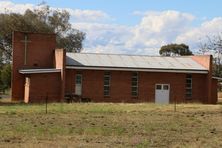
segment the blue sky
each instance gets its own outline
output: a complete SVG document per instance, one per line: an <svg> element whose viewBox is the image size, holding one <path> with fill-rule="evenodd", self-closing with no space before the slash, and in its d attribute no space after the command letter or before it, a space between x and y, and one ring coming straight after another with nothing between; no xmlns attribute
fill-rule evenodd
<svg viewBox="0 0 222 148"><path fill-rule="evenodd" d="M222 15L221 7L222 5L222 1L220 0L213 0L215 1L209 0L45 0L46 3L53 7L68 8L77 9L81 9L100 10L105 12L115 18L115 23L130 25L134 25L139 21L139 17L132 17L132 12L137 11L155 11L174 10L193 14L199 18L199 24L203 18L205 18L210 19L214 17L218 17ZM19 3L31 3L36 5L42 2L42 0L12 0L12 2Z"/></svg>
<svg viewBox="0 0 222 148"><path fill-rule="evenodd" d="M189 45L192 51L197 52L199 47L198 48L200 42L204 42L207 35L214 35L222 32L222 13L221 8L222 4L222 0L140 0L55 0L46 0L44 1L54 9L65 9L71 13L71 22L74 28L76 28L86 33L86 39L84 42L84 48L83 52L93 52L116 53L139 54L146 54L157 55L159 48L163 45L171 43L184 43ZM0 12L4 12L5 8L13 12L24 13L25 9L29 8L30 9L36 8L37 4L41 3L43 0L0 0Z"/></svg>

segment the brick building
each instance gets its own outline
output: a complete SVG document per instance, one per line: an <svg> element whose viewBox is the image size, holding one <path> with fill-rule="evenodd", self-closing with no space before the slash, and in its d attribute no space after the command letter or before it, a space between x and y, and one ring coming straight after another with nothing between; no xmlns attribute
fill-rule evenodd
<svg viewBox="0 0 222 148"><path fill-rule="evenodd" d="M12 101L37 102L44 102L46 98L50 101L58 102L63 101L65 94L74 94L85 98L89 98L92 102L144 102L171 103L175 101L180 102L199 102L213 104L217 103L217 80L212 78L212 56L161 57L147 56L124 55L106 54L72 53L67 53L62 49L56 49L56 39L54 34L27 33L19 32L14 32L13 37L13 62L12 85Z"/></svg>

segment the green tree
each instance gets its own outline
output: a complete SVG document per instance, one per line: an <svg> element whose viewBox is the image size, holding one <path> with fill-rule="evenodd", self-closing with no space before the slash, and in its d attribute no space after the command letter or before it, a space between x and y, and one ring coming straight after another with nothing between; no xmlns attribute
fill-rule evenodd
<svg viewBox="0 0 222 148"><path fill-rule="evenodd" d="M85 38L85 33L78 30L72 28L69 22L70 16L68 12L64 10L54 10L50 9L50 7L46 5L42 5L37 9L31 10L27 9L24 14L14 13L8 13L7 11L4 13L0 13L0 89L7 89L10 85L11 78L10 74L11 70L9 63L11 63L12 55L12 32L15 31L32 32L51 33L55 33L56 35L57 47L66 49L66 51L73 52L80 52L82 49L82 43Z"/></svg>
<svg viewBox="0 0 222 148"><path fill-rule="evenodd" d="M11 86L11 64L5 64L0 71L0 89L4 91L5 90L10 88Z"/></svg>
<svg viewBox="0 0 222 148"><path fill-rule="evenodd" d="M162 46L160 50L159 49L159 54L165 56L175 56L190 55L194 55L191 53L193 52L189 50L189 46L185 44L170 44Z"/></svg>
<svg viewBox="0 0 222 148"><path fill-rule="evenodd" d="M68 12L64 10L54 10L50 9L50 7L46 5L39 7L38 9L32 10L27 9L24 14L12 13L1 13L0 16L0 49L1 63L3 62L8 63L11 61L12 53L12 43L11 45L12 37L12 32L16 30L17 31L31 32L54 33L57 35L57 47L66 49L67 51L74 52L80 52L82 49L82 41L83 41L85 37L85 33L82 32L78 30L72 28L70 23L69 22L70 16Z"/></svg>

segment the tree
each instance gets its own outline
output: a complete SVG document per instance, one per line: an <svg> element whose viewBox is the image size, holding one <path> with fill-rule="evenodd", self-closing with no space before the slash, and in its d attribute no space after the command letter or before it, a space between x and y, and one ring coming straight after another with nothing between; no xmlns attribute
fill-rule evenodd
<svg viewBox="0 0 222 148"><path fill-rule="evenodd" d="M17 31L32 32L51 33L55 33L57 36L57 47L66 49L67 51L76 52L80 52L82 49L82 42L85 38L85 34L82 32L78 30L72 28L70 23L69 22L70 16L68 12L64 10L54 10L50 9L48 5L44 5L37 8L39 9L31 10L27 9L24 14L12 13L4 13L0 14L0 53L1 63L8 63L11 61L12 53L12 43L11 45L12 37L12 32L16 30Z"/></svg>
<svg viewBox="0 0 222 148"><path fill-rule="evenodd" d="M165 56L174 56L189 55L193 55L191 51L189 50L189 46L185 44L170 44L162 46L160 50L159 49L159 54Z"/></svg>
<svg viewBox="0 0 222 148"><path fill-rule="evenodd" d="M5 64L0 71L0 90L4 90L3 91L10 88L11 84L11 64Z"/></svg>
<svg viewBox="0 0 222 148"><path fill-rule="evenodd" d="M78 30L72 28L69 22L70 16L68 12L64 10L53 10L48 6L44 4L38 7L40 8L32 10L27 9L24 14L14 13L8 13L7 11L4 13L0 13L0 89L6 89L10 86L11 72L11 68L9 64L12 58L12 31L16 31L44 33L55 33L56 35L57 47L66 49L66 51L73 52L80 52L82 49L82 42L85 38L85 33Z"/></svg>
<svg viewBox="0 0 222 148"><path fill-rule="evenodd" d="M208 36L206 37L206 41L202 43L201 42L199 46L200 48L199 50L201 54L205 54L208 53L213 54L213 75L215 76L222 77L222 33L212 36Z"/></svg>

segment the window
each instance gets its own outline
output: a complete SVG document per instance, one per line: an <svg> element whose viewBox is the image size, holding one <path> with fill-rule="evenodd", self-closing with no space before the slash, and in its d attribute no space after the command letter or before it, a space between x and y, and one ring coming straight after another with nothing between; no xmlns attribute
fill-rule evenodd
<svg viewBox="0 0 222 148"><path fill-rule="evenodd" d="M169 88L169 86L167 85L163 85L163 90L168 90Z"/></svg>
<svg viewBox="0 0 222 148"><path fill-rule="evenodd" d="M187 74L186 79L186 84L185 89L186 87L186 99L191 99L192 95L192 75L191 74Z"/></svg>
<svg viewBox="0 0 222 148"><path fill-rule="evenodd" d="M158 85L160 84L156 85L156 89L159 90L163 89L162 88L162 85Z"/></svg>
<svg viewBox="0 0 222 148"><path fill-rule="evenodd" d="M76 77L76 84L82 84L82 75L81 74L77 74Z"/></svg>
<svg viewBox="0 0 222 148"><path fill-rule="evenodd" d="M104 96L109 96L110 94L110 79L111 77L109 72L105 72L104 75Z"/></svg>
<svg viewBox="0 0 222 148"><path fill-rule="evenodd" d="M132 81L131 88L131 92L132 96L138 96L138 73L137 72L133 72L132 75L132 79L131 83Z"/></svg>
<svg viewBox="0 0 222 148"><path fill-rule="evenodd" d="M82 74L76 74L75 79L75 94L81 96L82 94Z"/></svg>

